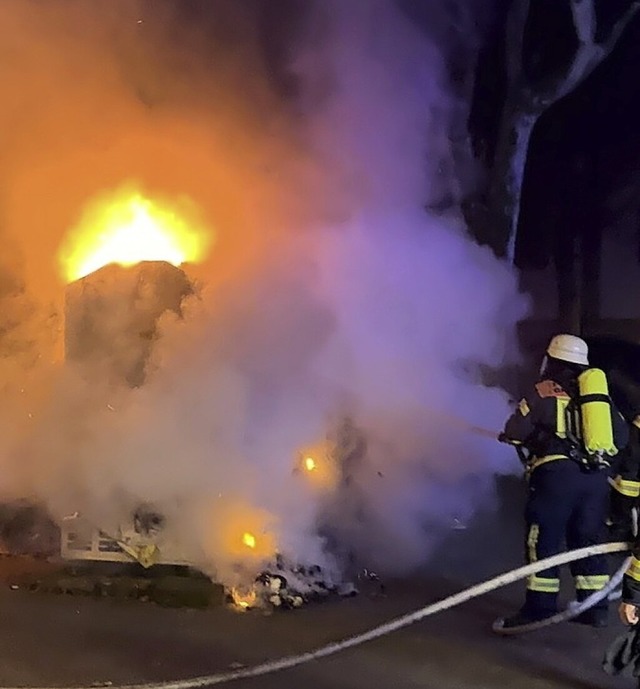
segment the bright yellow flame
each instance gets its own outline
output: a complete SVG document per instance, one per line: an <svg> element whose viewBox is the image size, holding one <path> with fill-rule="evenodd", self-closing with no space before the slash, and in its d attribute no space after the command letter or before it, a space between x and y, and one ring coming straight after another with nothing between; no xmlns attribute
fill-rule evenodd
<svg viewBox="0 0 640 689"><path fill-rule="evenodd" d="M311 457L306 457L304 461L305 466L306 470L310 472L315 470L317 468L315 460Z"/></svg>
<svg viewBox="0 0 640 689"><path fill-rule="evenodd" d="M256 545L256 539L254 535L248 532L245 532L242 538L243 544L249 548L255 549Z"/></svg>
<svg viewBox="0 0 640 689"><path fill-rule="evenodd" d="M238 588L233 588L230 593L233 601L236 606L242 610L246 610L257 602L257 595L255 590L251 590L243 593Z"/></svg>
<svg viewBox="0 0 640 689"><path fill-rule="evenodd" d="M129 186L107 196L102 196L90 203L76 228L72 231L61 249L59 256L66 280L70 282L81 278L108 264L131 266L143 261L165 261L175 266L188 262L197 262L204 259L211 236L197 221L193 206L183 200L177 203L149 199Z"/></svg>

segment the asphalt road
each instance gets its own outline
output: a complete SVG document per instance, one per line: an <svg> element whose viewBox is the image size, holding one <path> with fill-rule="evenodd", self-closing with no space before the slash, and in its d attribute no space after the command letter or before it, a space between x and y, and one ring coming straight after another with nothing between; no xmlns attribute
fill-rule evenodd
<svg viewBox="0 0 640 689"><path fill-rule="evenodd" d="M379 599L363 596L266 616L256 613L237 613L223 608L206 611L164 609L151 604L35 593L0 587L0 687L89 685L99 683L126 684L189 678L309 650L359 632L520 564L519 529L497 531L505 516L497 514L478 520L476 528L453 534L436 559L438 567L409 582L388 582L387 597ZM340 654L287 671L231 684L239 689L416 689L495 689L502 686L517 689L609 689L626 687L635 689L634 679L611 679L599 669L606 645L623 630L612 609L610 628L597 631L570 623L519 638L502 639L489 632L492 620L515 609L520 602L521 586L513 586L433 617L397 633Z"/></svg>
<svg viewBox="0 0 640 689"><path fill-rule="evenodd" d="M196 611L164 609L140 602L120 602L0 590L0 686L66 686L110 682L115 684L168 680L206 674L307 650L368 628L456 590L451 582L432 580L391 585L388 597L379 601L361 597L269 616L225 610ZM512 608L520 592L514 589L483 598L384 638L324 660L262 678L235 682L236 687L331 689L487 688L504 687L584 688L633 687L633 680L612 680L599 669L603 648L622 629L616 624L603 632L568 624L517 639L494 638L488 628L492 619Z"/></svg>

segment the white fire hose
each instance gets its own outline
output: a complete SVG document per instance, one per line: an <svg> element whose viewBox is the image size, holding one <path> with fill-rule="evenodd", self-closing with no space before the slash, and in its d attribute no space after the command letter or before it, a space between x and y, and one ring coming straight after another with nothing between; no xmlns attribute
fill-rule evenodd
<svg viewBox="0 0 640 689"><path fill-rule="evenodd" d="M338 653L390 634L433 615L456 607L471 600L550 568L581 560L596 555L630 551L632 545L625 542L613 542L579 549L559 554L521 567L501 575L378 626L370 630L301 654L283 657L248 667L189 679L126 685L104 684L111 689L201 689L238 680L262 676L306 664ZM504 629L500 619L491 628L500 635L514 635L526 633L569 620L591 608L605 597L613 601L617 596L613 592L620 583L631 560L629 556L611 578L607 586L591 595L583 601L570 604L567 609L551 617L525 625ZM494 432L457 420L458 425L465 426L467 431L489 438L498 437ZM99 682L87 687L39 687L33 689L97 689ZM0 689L26 689L23 687L0 687Z"/></svg>
<svg viewBox="0 0 640 689"><path fill-rule="evenodd" d="M242 679L257 677L292 668L338 653L392 633L437 613L454 608L473 599L547 569L587 558L596 555L628 551L632 546L624 542L614 542L580 549L560 554L519 568L503 574L434 603L383 624L373 629L298 655L288 656L249 667L189 679L130 685L107 685L112 689L198 689ZM518 628L516 633L521 633L569 619L591 607L605 596L622 577L628 561L618 571L607 588L597 592L581 603L541 623ZM68 689L94 689L101 684L94 684L89 687L76 687ZM0 687L0 689L25 689L21 688Z"/></svg>

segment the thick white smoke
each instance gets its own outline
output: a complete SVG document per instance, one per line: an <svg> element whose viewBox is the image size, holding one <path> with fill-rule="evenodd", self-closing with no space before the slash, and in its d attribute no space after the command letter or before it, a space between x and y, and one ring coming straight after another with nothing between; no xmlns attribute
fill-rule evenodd
<svg viewBox="0 0 640 689"><path fill-rule="evenodd" d="M467 517L490 491L493 475L513 469L509 450L469 432L464 423L498 431L509 411L506 393L482 385L481 367L500 367L514 358L514 325L525 313L512 271L470 240L459 210L433 211L460 181L452 176L449 126L459 102L451 96L442 48L428 41L391 0L368 1L320 2L299 33L290 64L300 89L287 127L255 124L244 134L256 146L243 148L229 173L240 182L244 168L260 190L245 187L219 229L223 250L250 255L246 268L228 269L213 259L200 274L202 290L184 303L185 318L164 317L144 387L133 390L98 384L98 373L69 367L57 374L50 399L22 439L6 448L6 486L12 483L46 501L56 515L79 508L110 529L141 500L155 503L165 511L190 555L224 579L233 583L239 562L256 568L277 549L298 562L330 565L329 546L336 538L341 549L382 570L403 573L424 562L454 517ZM334 474L322 481L295 470L301 452L312 451L321 465L327 436L335 435L346 417L354 424L363 447L340 480ZM198 102L191 128L188 108L182 107L174 134L209 143ZM233 120L217 113L215 141L236 135ZM235 218L244 242L223 237ZM256 534L257 548L242 547L242 533ZM197 200L199 183L176 190Z"/></svg>

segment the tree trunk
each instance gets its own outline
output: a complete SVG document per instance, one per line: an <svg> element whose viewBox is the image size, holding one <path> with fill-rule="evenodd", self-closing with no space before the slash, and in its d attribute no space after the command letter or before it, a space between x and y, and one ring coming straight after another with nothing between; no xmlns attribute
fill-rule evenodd
<svg viewBox="0 0 640 689"><path fill-rule="evenodd" d="M576 233L570 232L560 238L556 256L556 261L558 296L558 326L560 331L578 336L583 335L583 291L584 281L582 246L580 238Z"/></svg>
<svg viewBox="0 0 640 689"><path fill-rule="evenodd" d="M489 226L486 231L487 235L485 239L494 249L499 256L506 257L512 263L514 257L522 194L528 151L533 129L538 118L537 114L524 111L514 105L506 104L500 128L501 133L497 143L493 168L489 202Z"/></svg>
<svg viewBox="0 0 640 689"><path fill-rule="evenodd" d="M585 210L580 219L583 225L582 240L582 276L584 303L582 310L582 332L587 336L595 334L600 322L600 297L602 285L602 245L605 220L602 211L604 201L601 177L598 173L600 169L600 157L596 154L589 162L589 172L588 185L591 189L594 196L594 203L584 205Z"/></svg>
<svg viewBox="0 0 640 689"><path fill-rule="evenodd" d="M601 248L601 234L596 234L588 238L584 245L582 261L582 293L583 297L582 332L588 336L596 333L600 319L601 266L600 261L602 253Z"/></svg>

